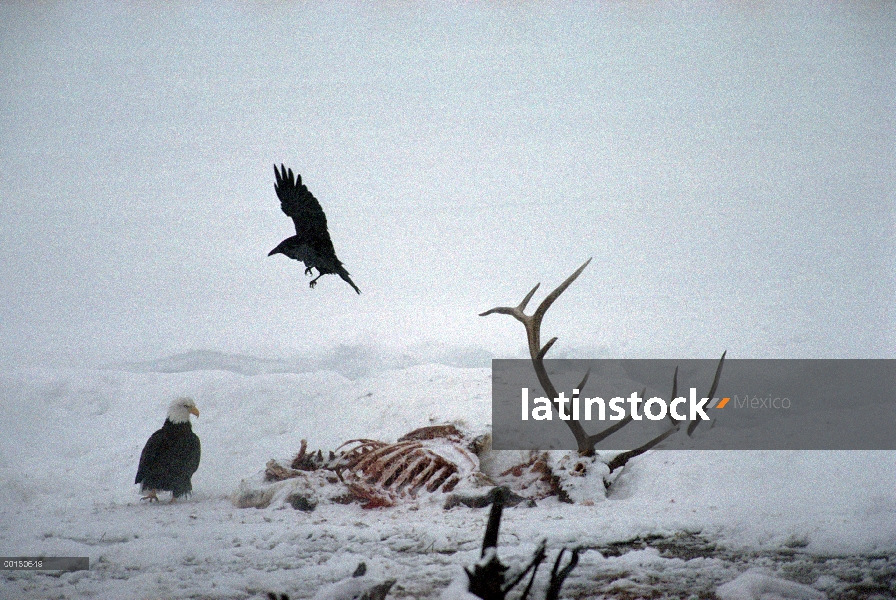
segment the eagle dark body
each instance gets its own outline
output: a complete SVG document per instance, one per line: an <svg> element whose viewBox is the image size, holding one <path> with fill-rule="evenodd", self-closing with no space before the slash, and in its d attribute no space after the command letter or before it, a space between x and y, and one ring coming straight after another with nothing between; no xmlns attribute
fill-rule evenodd
<svg viewBox="0 0 896 600"><path fill-rule="evenodd" d="M281 164L280 170L275 166L275 190L280 201L283 212L294 221L297 234L284 240L270 252L269 256L279 253L303 262L306 267L306 274L312 274L311 268L317 269L319 275L310 282L310 287L314 287L318 279L325 274L337 274L359 294L359 290L336 255L327 227L326 217L320 204L302 182L301 175L295 176L292 171Z"/></svg>
<svg viewBox="0 0 896 600"><path fill-rule="evenodd" d="M182 423L174 423L167 418L162 428L151 435L141 454L135 482L142 484L141 490L158 490L171 491L174 499L192 491L191 476L199 468L201 449L199 437L193 432L189 421Z"/></svg>

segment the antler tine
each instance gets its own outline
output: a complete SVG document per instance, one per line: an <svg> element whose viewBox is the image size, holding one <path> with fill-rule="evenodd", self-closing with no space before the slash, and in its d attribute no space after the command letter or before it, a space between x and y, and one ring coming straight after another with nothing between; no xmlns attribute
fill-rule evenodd
<svg viewBox="0 0 896 600"><path fill-rule="evenodd" d="M711 400L714 395L718 386L723 365L727 351L726 349L723 353L718 364L716 372L708 396ZM687 435L690 437L700 422L699 420L694 420L689 426L687 430Z"/></svg>
<svg viewBox="0 0 896 600"><path fill-rule="evenodd" d="M588 437L588 441L592 446L592 447L619 430L633 420L632 416L628 415L616 424L596 434L594 434ZM578 388L580 391L588 377L588 372ZM642 389L641 395L642 399L646 393L646 387Z"/></svg>
<svg viewBox="0 0 896 600"><path fill-rule="evenodd" d="M537 355L537 360L542 360L546 354L552 346L558 339L557 337L554 337L548 341L540 350Z"/></svg>
<svg viewBox="0 0 896 600"><path fill-rule="evenodd" d="M620 454L613 458L608 464L608 468L611 473L616 469L625 465L630 459L646 452L663 441L679 429L677 425L671 427L663 433L641 446L632 450Z"/></svg>
<svg viewBox="0 0 896 600"><path fill-rule="evenodd" d="M517 308L522 312L534 294L540 286L540 281L532 289L524 298Z"/></svg>
<svg viewBox="0 0 896 600"><path fill-rule="evenodd" d="M588 265L594 257L590 258L552 292L543 300L532 316L535 321L540 324L541 320L551 305L567 287L569 287Z"/></svg>
<svg viewBox="0 0 896 600"><path fill-rule="evenodd" d="M596 434L592 435L587 438L587 441L592 447L619 430L633 420L632 415L628 415L616 424Z"/></svg>
<svg viewBox="0 0 896 600"><path fill-rule="evenodd" d="M590 373L590 367L589 367L580 383L578 385L576 389L580 390L580 392L582 391L586 384L588 380Z"/></svg>
<svg viewBox="0 0 896 600"><path fill-rule="evenodd" d="M496 313L504 314L508 314L525 324L530 317L523 312L526 306L531 298L540 286L538 282L524 298L520 304L515 307L498 307L491 309L479 314L479 316L485 316Z"/></svg>
<svg viewBox="0 0 896 600"><path fill-rule="evenodd" d="M715 374L714 379L709 392L710 399L716 392L718 386L723 365L727 351L726 349L721 357L717 367L717 370Z"/></svg>
<svg viewBox="0 0 896 600"><path fill-rule="evenodd" d="M520 311L518 307L496 307L479 314L479 316L486 316L492 314L507 314L512 316L525 324L528 317Z"/></svg>
<svg viewBox="0 0 896 600"><path fill-rule="evenodd" d="M671 403L677 396L677 380L678 366L676 366L673 377L673 383L670 401ZM669 417L673 424L677 425L679 422L679 420L672 416L672 412L670 409Z"/></svg>

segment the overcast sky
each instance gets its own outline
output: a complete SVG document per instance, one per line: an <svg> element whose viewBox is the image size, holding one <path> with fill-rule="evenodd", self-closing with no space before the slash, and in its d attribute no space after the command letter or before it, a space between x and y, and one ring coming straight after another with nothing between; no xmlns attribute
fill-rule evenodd
<svg viewBox="0 0 896 600"><path fill-rule="evenodd" d="M522 356L523 326L506 316L476 316L495 305L516 305L536 282L550 290L591 256L595 259L546 317L543 337L561 337L552 354L570 349L642 357L760 357L894 357L896 334L896 126L896 3L701 3L697 6L635 3L334 3L216 4L27 2L0 4L0 369L31 364L87 366L204 349L283 358L353 344L411 345L425 340L483 348L501 357ZM266 253L294 231L273 193L273 164L281 162L299 172L326 212L335 248L363 295L332 275L311 290L300 263Z"/></svg>

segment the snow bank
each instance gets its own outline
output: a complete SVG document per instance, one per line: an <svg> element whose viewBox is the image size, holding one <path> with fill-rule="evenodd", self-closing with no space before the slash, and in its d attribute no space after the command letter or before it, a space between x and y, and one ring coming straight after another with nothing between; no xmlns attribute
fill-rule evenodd
<svg viewBox="0 0 896 600"><path fill-rule="evenodd" d="M284 590L300 598L313 596L321 586L344 579L363 559L372 578L398 580L392 594L436 599L462 566L476 562L486 511L423 505L366 511L354 506L331 506L308 513L290 509L236 509L228 500L243 478L255 476L269 459L292 456L306 438L310 449L332 449L348 439L363 437L392 441L416 427L449 421L485 431L490 420L490 370L421 364L350 379L334 371L245 374L215 369L177 373L32 369L0 374L0 554L90 556L91 571L65 574L3 572L0 597L194 597L261 598L266 590ZM892 558L896 552L896 461L892 452L717 452L653 451L630 462L604 500L588 507L543 500L536 509L507 509L499 546L502 558L524 560L543 537L550 548L590 546L568 584L570 591L592 590L600 572L605 589L652 589L667 574L678 573L709 589L733 580L756 560L778 564L796 554L836 557L845 570L867 553ZM177 504L142 505L133 480L141 447L162 423L168 402L180 394L194 398L203 415L193 425L203 444L202 464L193 479L194 496ZM648 546L614 555L613 544L635 539L697 540L708 548L661 553ZM506 457L492 456L483 466L507 464ZM757 577L722 590L746 590ZM847 584L833 575L825 590ZM631 577L615 580L612 573L624 568Z"/></svg>

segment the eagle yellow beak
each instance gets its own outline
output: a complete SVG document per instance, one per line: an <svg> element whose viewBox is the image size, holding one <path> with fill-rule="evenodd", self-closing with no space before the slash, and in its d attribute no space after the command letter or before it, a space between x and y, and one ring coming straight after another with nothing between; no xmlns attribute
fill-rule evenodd
<svg viewBox="0 0 896 600"><path fill-rule="evenodd" d="M189 411L190 413L198 417L199 417L200 413L198 409L195 407L193 407L189 409Z"/></svg>

